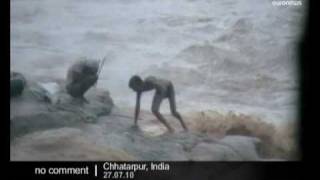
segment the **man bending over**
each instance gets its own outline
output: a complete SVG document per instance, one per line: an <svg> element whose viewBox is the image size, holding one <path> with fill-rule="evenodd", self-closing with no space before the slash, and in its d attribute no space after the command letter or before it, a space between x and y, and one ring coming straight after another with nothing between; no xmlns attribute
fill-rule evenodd
<svg viewBox="0 0 320 180"><path fill-rule="evenodd" d="M170 109L173 116L177 118L180 122L185 131L189 131L183 120L181 116L177 111L175 99L175 93L174 88L172 82L171 82L167 80L157 78L153 76L151 76L147 77L144 81L138 76L136 75L132 77L131 78L129 82L129 87L134 90L134 91L137 92L136 104L134 122L136 126L137 124L137 120L139 115L140 109L140 100L142 93L146 91L155 90L155 94L153 98L152 107L151 109L153 114L155 115L160 122L164 124L169 131L170 132L174 132L174 129L169 125L165 119L160 113L159 111L162 100L168 98L170 105Z"/></svg>

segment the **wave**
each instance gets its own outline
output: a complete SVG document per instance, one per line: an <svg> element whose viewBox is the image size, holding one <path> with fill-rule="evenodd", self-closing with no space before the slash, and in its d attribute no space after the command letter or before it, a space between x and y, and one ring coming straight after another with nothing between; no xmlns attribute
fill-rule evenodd
<svg viewBox="0 0 320 180"><path fill-rule="evenodd" d="M261 144L258 150L261 156L271 158L276 158L294 160L299 159L298 129L295 123L292 121L276 126L274 124L268 123L257 117L251 115L241 114L237 114L231 111L225 114L221 113L217 111L204 111L202 112L191 112L185 115L187 121L192 130L198 132L208 134L217 137L221 138L228 135L241 135L255 137L259 138L261 140Z"/></svg>

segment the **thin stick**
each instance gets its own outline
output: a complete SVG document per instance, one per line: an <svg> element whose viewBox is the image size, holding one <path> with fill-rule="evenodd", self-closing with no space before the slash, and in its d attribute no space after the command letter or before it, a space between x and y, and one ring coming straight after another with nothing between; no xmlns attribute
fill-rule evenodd
<svg viewBox="0 0 320 180"><path fill-rule="evenodd" d="M106 60L106 57L105 57L100 61L99 70L98 68L97 76L99 77L100 74Z"/></svg>
<svg viewBox="0 0 320 180"><path fill-rule="evenodd" d="M100 61L99 66L99 68L97 72L97 76L99 80L99 76L101 72L103 67L106 60L106 56ZM97 86L98 79L97 81L94 85L96 88Z"/></svg>

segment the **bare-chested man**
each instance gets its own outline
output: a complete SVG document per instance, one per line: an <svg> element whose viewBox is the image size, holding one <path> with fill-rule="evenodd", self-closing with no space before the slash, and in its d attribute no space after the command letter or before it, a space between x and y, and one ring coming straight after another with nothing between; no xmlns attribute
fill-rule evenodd
<svg viewBox="0 0 320 180"><path fill-rule="evenodd" d="M160 114L159 109L160 109L160 105L163 99L168 98L170 105L170 109L173 116L177 118L180 122L185 131L189 131L183 120L181 116L177 111L175 99L175 93L173 85L170 81L162 79L157 78L153 76L148 76L144 81L138 76L136 75L132 77L131 78L129 82L129 87L134 90L137 94L136 105L134 121L135 125L137 125L137 120L139 115L140 109L140 100L142 93L142 92L146 91L155 90L155 94L153 98L152 107L151 109L153 114L165 125L170 132L174 132L174 130L167 122L164 117Z"/></svg>
<svg viewBox="0 0 320 180"><path fill-rule="evenodd" d="M69 95L70 95L74 98L84 100L84 102L88 102L84 97L84 95L88 89L94 85L97 82L98 78L98 74L97 74L99 66L99 62L94 60L88 60L84 59L77 62L70 67L67 74L67 80L66 89Z"/></svg>

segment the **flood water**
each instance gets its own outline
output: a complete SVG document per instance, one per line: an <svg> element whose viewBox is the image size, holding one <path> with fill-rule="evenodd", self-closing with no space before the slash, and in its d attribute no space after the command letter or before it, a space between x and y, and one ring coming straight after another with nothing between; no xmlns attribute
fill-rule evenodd
<svg viewBox="0 0 320 180"><path fill-rule="evenodd" d="M29 77L36 77L46 81L65 78L68 67L76 60L81 57L101 59L108 57L98 82L98 88L108 89L117 107L133 108L135 104L135 93L128 88L128 81L131 76L137 74L142 76L153 75L171 80L175 86L178 109L182 112L199 111L210 109L222 112L232 111L238 113L244 113L259 117L266 121L277 123L297 120L296 116L298 88L297 57L297 46L303 25L303 17L305 10L305 5L299 6L273 6L270 0L248 0L244 1L232 0L177 0L173 1L169 0L67 0L11 0L11 46L11 70L23 73ZM151 104L153 93L144 94L142 101L142 108L148 110ZM168 103L164 102L161 111L168 112Z"/></svg>

